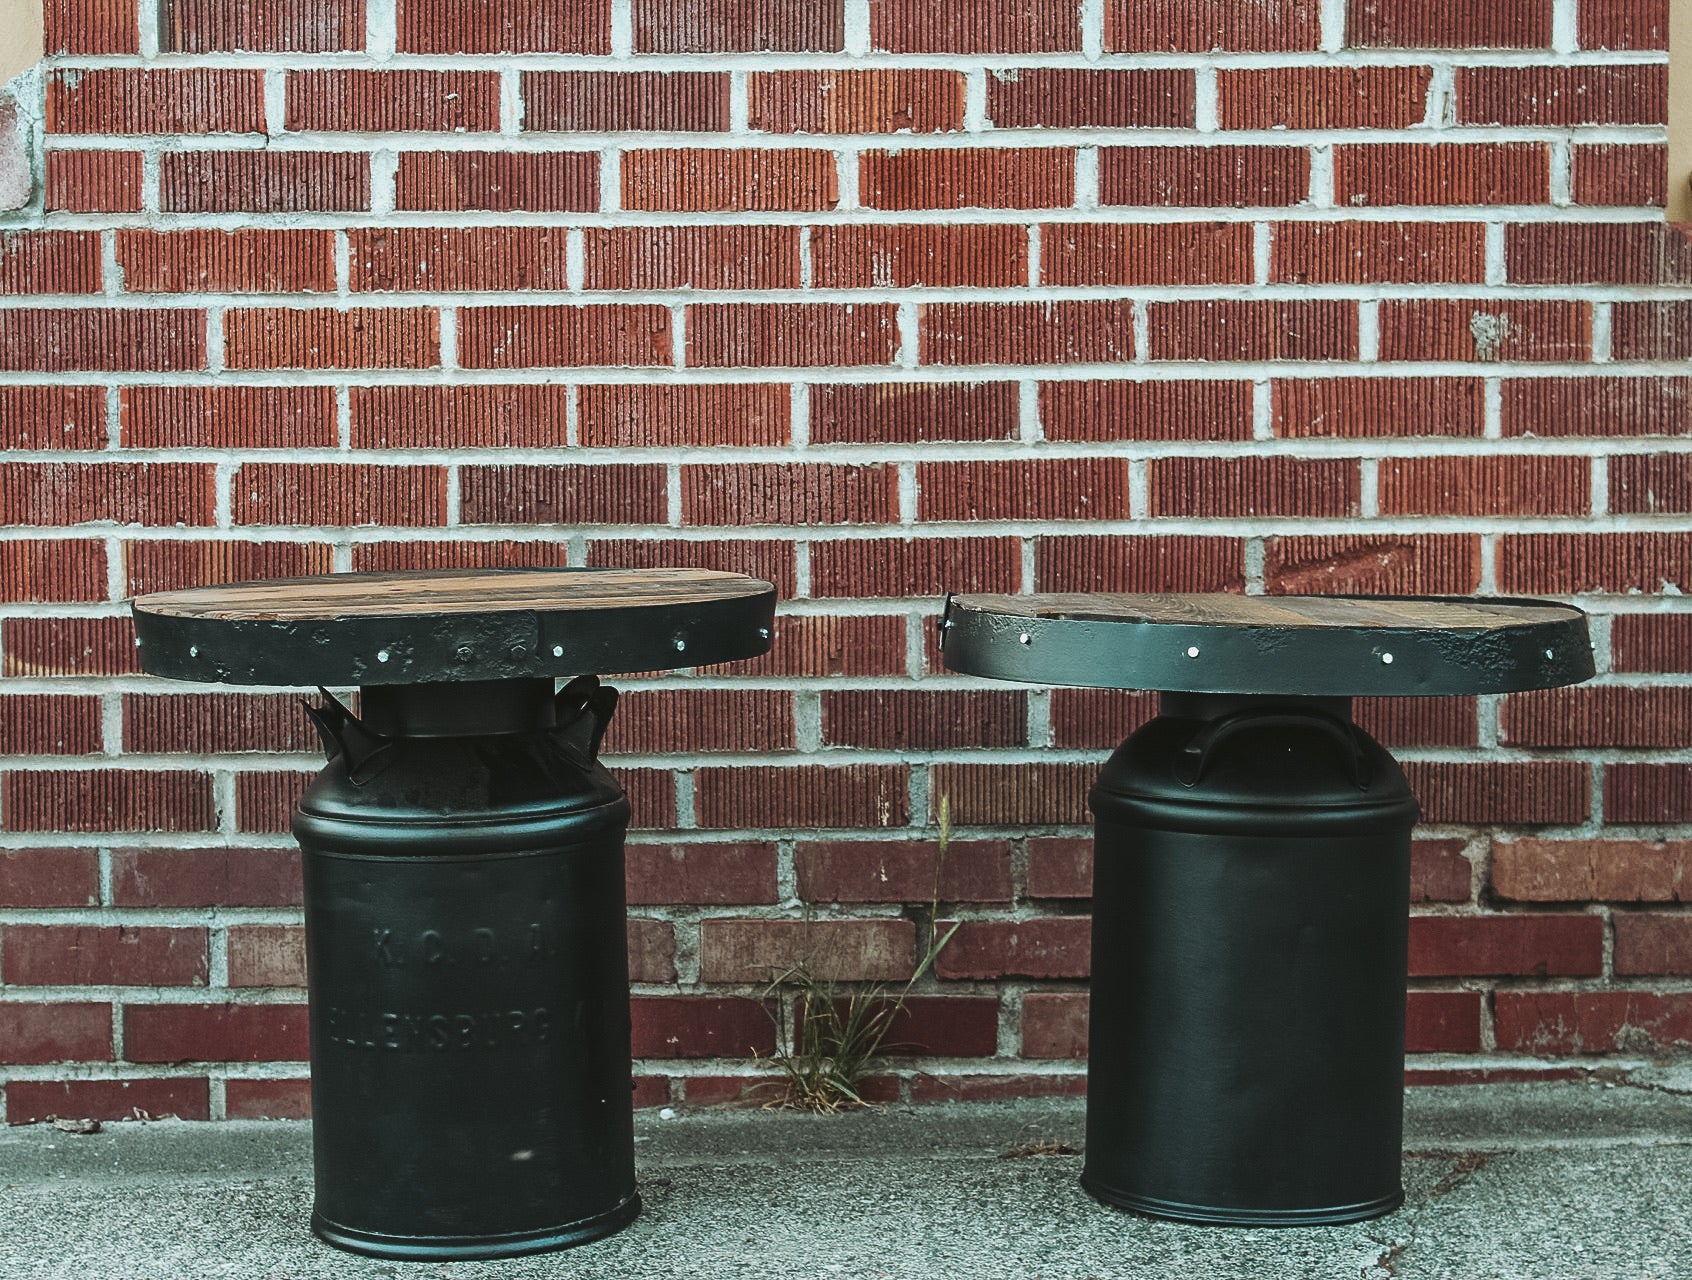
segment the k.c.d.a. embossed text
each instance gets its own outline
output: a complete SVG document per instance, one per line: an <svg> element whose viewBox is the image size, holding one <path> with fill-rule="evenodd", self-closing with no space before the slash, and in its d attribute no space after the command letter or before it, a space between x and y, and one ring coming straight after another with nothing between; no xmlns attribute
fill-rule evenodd
<svg viewBox="0 0 1692 1280"><path fill-rule="evenodd" d="M510 968L544 963L554 958L555 948L545 926L535 922L527 926L513 926L496 931L493 927L412 929L373 927L370 933L370 956L379 968L430 967L493 967Z"/></svg>

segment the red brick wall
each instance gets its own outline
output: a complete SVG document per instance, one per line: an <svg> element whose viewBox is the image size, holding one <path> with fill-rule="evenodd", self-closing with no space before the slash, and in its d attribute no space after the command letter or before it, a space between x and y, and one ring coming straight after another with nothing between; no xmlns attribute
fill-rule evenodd
<svg viewBox="0 0 1692 1280"><path fill-rule="evenodd" d="M1099 760L1149 709L1143 695L991 687L938 672L930 624L944 589L1526 592L1571 596L1593 611L1601 677L1587 689L1500 699L1364 703L1359 716L1407 760L1428 813L1416 850L1410 1041L1422 1068L1654 1051L1692 1045L1692 752L1692 453L1692 243L1662 225L1665 0L733 0L50 0L46 68L17 88L37 116L29 204L0 216L0 752L0 1070L8 1119L63 1113L288 1114L304 1070L297 858L284 831L289 802L317 763L300 715L280 693L194 693L136 675L123 602L132 592L253 575L449 563L700 564L763 574L786 598L776 653L732 669L634 681L609 743L636 803L629 878L640 1100L720 1100L771 1034L748 995L803 943L806 910L846 976L900 978L919 947L937 798L949 793L960 830L942 911L963 924L899 1037L920 1048L880 1087L912 1097L1075 1089L1084 1039L1088 874L1084 790Z"/></svg>

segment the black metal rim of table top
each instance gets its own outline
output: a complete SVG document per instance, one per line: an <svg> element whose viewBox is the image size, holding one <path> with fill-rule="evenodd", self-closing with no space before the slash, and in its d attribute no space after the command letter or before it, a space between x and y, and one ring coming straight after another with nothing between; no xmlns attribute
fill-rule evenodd
<svg viewBox="0 0 1692 1280"><path fill-rule="evenodd" d="M776 597L774 585L742 575L699 569L529 569L432 570L268 580L150 595L132 601L140 663L150 674L190 681L234 684L364 686L549 678L698 667L759 656L770 649Z"/></svg>
<svg viewBox="0 0 1692 1280"><path fill-rule="evenodd" d="M1582 682L1595 674L1585 613L1569 605L1538 599L1393 596L1280 597L1066 594L1021 596L965 595L949 597L940 623L943 661L951 671L1042 685L1297 697L1478 695L1552 688ZM1277 622L1274 613L1305 607L1331 616L1320 621L1300 620L1293 611ZM1256 621L1226 620L1230 606L1262 616Z"/></svg>

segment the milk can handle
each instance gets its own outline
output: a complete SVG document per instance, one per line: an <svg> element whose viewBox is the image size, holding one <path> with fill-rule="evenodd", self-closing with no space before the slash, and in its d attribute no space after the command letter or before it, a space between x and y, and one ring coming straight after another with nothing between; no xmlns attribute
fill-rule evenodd
<svg viewBox="0 0 1692 1280"><path fill-rule="evenodd" d="M1326 734L1341 746L1351 781L1360 791L1367 788L1366 761L1362 747L1351 725L1334 717L1311 712L1258 712L1247 710L1214 720L1195 733L1184 748L1175 766L1176 777L1184 786L1193 787L1202 779L1213 752L1229 738L1244 730L1295 728L1316 729Z"/></svg>

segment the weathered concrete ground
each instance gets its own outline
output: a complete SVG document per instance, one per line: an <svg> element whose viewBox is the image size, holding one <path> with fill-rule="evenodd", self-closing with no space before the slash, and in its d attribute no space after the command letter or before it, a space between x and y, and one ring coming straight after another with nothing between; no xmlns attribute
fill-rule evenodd
<svg viewBox="0 0 1692 1280"><path fill-rule="evenodd" d="M642 1115L637 1124L645 1214L620 1236L573 1251L496 1263L403 1264L353 1257L318 1243L305 1229L311 1199L309 1127L302 1123L128 1124L77 1137L39 1126L0 1134L0 1278L95 1280L359 1280L364 1277L473 1280L775 1277L1096 1280L1448 1277L1452 1280L1672 1280L1692 1276L1692 1074L1638 1074L1625 1084L1577 1083L1418 1088L1407 1094L1406 1208L1390 1217L1351 1227L1265 1230L1186 1227L1103 1209L1077 1187L1078 1156L1001 1157L1007 1150L1043 1139L1081 1143L1083 1108L1074 1102L936 1106L827 1118L740 1111Z"/></svg>

